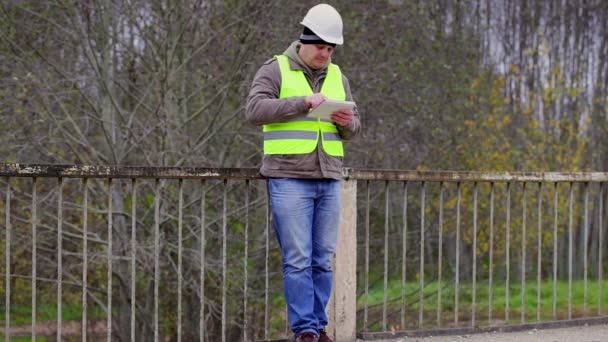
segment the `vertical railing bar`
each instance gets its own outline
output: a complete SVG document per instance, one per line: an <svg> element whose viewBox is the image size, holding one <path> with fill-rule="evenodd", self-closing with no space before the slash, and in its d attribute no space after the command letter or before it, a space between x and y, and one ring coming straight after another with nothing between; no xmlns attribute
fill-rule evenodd
<svg viewBox="0 0 608 342"><path fill-rule="evenodd" d="M505 321L507 324L509 320L510 300L510 228L511 194L511 184L509 181L506 185L507 198L506 199L507 203L506 210L506 223L505 232L506 236L505 257L506 275L505 283Z"/></svg>
<svg viewBox="0 0 608 342"><path fill-rule="evenodd" d="M137 245L136 234L136 225L137 221L136 216L137 197L136 184L136 180L134 177L131 181L131 189L132 193L131 204L132 211L131 216L132 217L131 222L131 266L131 310L130 325L131 323L130 334L131 342L135 342L136 313L136 249Z"/></svg>
<svg viewBox="0 0 608 342"><path fill-rule="evenodd" d="M57 229L57 261L58 269L57 279L58 277L57 286L57 331L56 333L57 337L57 341L61 341L62 329L62 279L63 279L62 275L63 271L62 266L63 233L62 231L63 211L62 207L63 203L63 186L64 182L63 178L59 177L58 180L58 188Z"/></svg>
<svg viewBox="0 0 608 342"><path fill-rule="evenodd" d="M424 295L424 260L425 232L425 208L426 186L426 182L423 181L421 185L421 204L420 213L421 217L420 230L420 280L419 303L419 329L422 329L423 325L423 317Z"/></svg>
<svg viewBox="0 0 608 342"><path fill-rule="evenodd" d="M476 313L476 297L477 263L477 233L478 229L477 225L478 215L478 183L474 181L474 195L473 218L473 250L472 252L473 256L472 283L472 312L471 327L475 327Z"/></svg>
<svg viewBox="0 0 608 342"><path fill-rule="evenodd" d="M442 263L443 253L442 249L443 243L443 208L444 186L443 182L438 183L440 187L439 200L439 209L438 236L438 282L437 307L437 327L440 328L441 326L442 300Z"/></svg>
<svg viewBox="0 0 608 342"><path fill-rule="evenodd" d="M385 183L385 211L384 224L385 228L384 233L384 263L383 286L383 300L382 331L386 331L387 319L387 305L388 269L388 252L389 248L388 246L389 224L389 183L387 180Z"/></svg>
<svg viewBox="0 0 608 342"><path fill-rule="evenodd" d="M10 327L11 287L10 278L11 280L11 240L12 230L10 222L10 202L11 198L10 179L7 176L6 204L5 202L5 225L6 231L5 242L5 341L9 342L10 338Z"/></svg>
<svg viewBox="0 0 608 342"><path fill-rule="evenodd" d="M599 205L598 238L599 238L598 245L599 250L598 251L598 316L602 316L603 292L603 238L603 205L604 207L603 198L603 194L605 187L605 183L600 183L599 196Z"/></svg>
<svg viewBox="0 0 608 342"><path fill-rule="evenodd" d="M401 327L404 331L405 329L406 294L406 286L407 254L407 198L408 184L406 180L403 184L403 209L402 216L403 220L402 245L402 277L401 310ZM367 223L369 223L369 209L367 217ZM368 192L368 203L369 201L369 190ZM368 231L369 234L369 228Z"/></svg>
<svg viewBox="0 0 608 342"><path fill-rule="evenodd" d="M221 288L222 296L222 310L221 314L222 322L222 342L226 342L227 315L226 308L226 299L227 292L226 288L227 284L227 187L227 179L224 179L223 194L223 202L222 225L222 290Z"/></svg>
<svg viewBox="0 0 608 342"><path fill-rule="evenodd" d="M526 277L526 217L527 201L527 197L526 182L523 182L522 185L522 223L521 252L521 315L521 322L524 323L525 321L525 305L526 283L525 285Z"/></svg>
<svg viewBox="0 0 608 342"><path fill-rule="evenodd" d="M88 179L84 177L83 182L83 190L84 194L83 203L83 259L82 290L82 337L82 341L85 342L87 341L87 324L88 326L87 317L88 303L87 299L88 275ZM35 336L32 340L35 341Z"/></svg>
<svg viewBox="0 0 608 342"><path fill-rule="evenodd" d="M585 182L584 185L584 228L583 259L583 268L584 276L583 274L584 288L584 296L583 303L584 301L583 316L587 318L588 302L587 304L588 284L588 240L589 222L588 211L589 186L589 182Z"/></svg>
<svg viewBox="0 0 608 342"><path fill-rule="evenodd" d="M558 184L556 181L554 184L554 214L553 237L553 320L557 320L557 273L558 267L557 263L558 259L558 196Z"/></svg>
<svg viewBox="0 0 608 342"><path fill-rule="evenodd" d="M363 327L364 331L367 331L368 318L369 296L369 241L370 219L370 182L368 179L366 182L367 197L366 198L366 215L365 238L365 293L364 316L363 323Z"/></svg>
<svg viewBox="0 0 608 342"><path fill-rule="evenodd" d="M457 193L456 226L456 241L455 256L456 260L455 285L455 297L454 318L454 322L456 326L458 324L459 306L459 283L460 273L459 275L460 267L460 216L461 194L461 183L457 181Z"/></svg>
<svg viewBox="0 0 608 342"><path fill-rule="evenodd" d="M570 182L569 193L569 217L568 230L569 238L568 245L569 243L568 251L569 255L568 256L568 319L572 319L572 283L573 261L573 182Z"/></svg>
<svg viewBox="0 0 608 342"><path fill-rule="evenodd" d="M288 336L289 334L290 329L288 317L288 305L286 302L285 307L285 317L286 317L285 321L285 325L284 329L285 336Z"/></svg>
<svg viewBox="0 0 608 342"><path fill-rule="evenodd" d="M182 261L183 253L183 185L183 179L179 179L178 186L178 231L178 274L177 295L178 299L177 318L177 341L181 342L182 338L182 294L183 270L182 266L183 260Z"/></svg>
<svg viewBox="0 0 608 342"><path fill-rule="evenodd" d="M154 341L159 342L159 292L160 270L160 199L160 180L156 177L155 184L155 199L154 204L155 208L154 217L154 312L153 316L154 322L153 321L154 331Z"/></svg>
<svg viewBox="0 0 608 342"><path fill-rule="evenodd" d="M32 263L31 298L32 307L31 320L32 320L31 327L32 341L36 341L37 309L37 178L33 176L32 199ZM83 289L86 289L86 282L83 282ZM86 307L84 304L82 308Z"/></svg>
<svg viewBox="0 0 608 342"><path fill-rule="evenodd" d="M247 332L248 328L247 308L248 302L247 303L248 287L248 252L249 230L249 195L250 181L246 179L245 184L245 205L246 209L245 220L244 243L244 261L243 270L244 274L243 297L243 341L248 341L248 337Z"/></svg>
<svg viewBox="0 0 608 342"><path fill-rule="evenodd" d="M493 297L493 271L494 267L493 264L494 242L494 182L490 182L490 216L489 239L490 240L489 247L489 269L488 302L488 322L492 323Z"/></svg>
<svg viewBox="0 0 608 342"><path fill-rule="evenodd" d="M199 323L199 341L204 342L205 328L205 316L204 318L205 310L205 265L206 261L205 258L206 236L205 232L206 228L205 226L206 224L205 220L206 218L205 208L206 204L205 199L205 180L201 180L201 186L200 223L200 301L199 306L200 304Z"/></svg>
<svg viewBox="0 0 608 342"><path fill-rule="evenodd" d="M270 200L268 192L267 193L266 218L265 233L264 231L265 241L265 298L264 329L264 339L268 341L269 329L269 255L270 251L269 247L270 241L269 237L270 219Z"/></svg>
<svg viewBox="0 0 608 342"><path fill-rule="evenodd" d="M108 260L107 281L108 292L107 303L108 310L107 323L107 341L111 342L112 338L112 298L113 294L112 289L113 260L113 246L112 242L113 238L113 219L112 221L113 204L112 200L113 186L112 180L110 177L108 180L109 193L108 200L108 245L107 256Z"/></svg>
<svg viewBox="0 0 608 342"><path fill-rule="evenodd" d="M537 244L537 321L541 321L541 289L542 253L542 182L538 182L538 193L537 197L538 209L538 220L537 233L538 237Z"/></svg>

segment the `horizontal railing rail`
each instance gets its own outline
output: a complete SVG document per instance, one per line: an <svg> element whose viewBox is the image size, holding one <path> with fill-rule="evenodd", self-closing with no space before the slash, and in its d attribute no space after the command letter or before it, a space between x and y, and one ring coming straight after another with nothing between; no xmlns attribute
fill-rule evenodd
<svg viewBox="0 0 608 342"><path fill-rule="evenodd" d="M141 178L148 179L237 179L243 180L248 179L263 179L257 168L213 168L191 167L151 167L129 166L104 166L70 165L28 164L0 164L0 176L15 177L54 177L77 178L103 178L126 179L137 179Z"/></svg>
<svg viewBox="0 0 608 342"><path fill-rule="evenodd" d="M58 177L81 178L142 178L187 179L264 179L257 168L215 168L193 167L160 167L138 166L100 166L78 165L26 164L0 164L0 176L17 177ZM608 172L490 172L468 171L433 171L399 170L363 169L343 168L343 179L364 180L457 182L505 182L509 181L532 182L608 182Z"/></svg>
<svg viewBox="0 0 608 342"><path fill-rule="evenodd" d="M350 169L346 168L343 173L346 179L365 180L392 181L418 181L441 182L507 182L511 181L526 182L608 182L608 172L490 172L468 171L429 171L407 170L381 170L359 169Z"/></svg>
<svg viewBox="0 0 608 342"><path fill-rule="evenodd" d="M0 208L5 214L3 244L4 338L12 336L41 334L41 320L53 320L56 339L78 336L85 340L92 335L104 336L108 340L198 340L202 341L267 340L290 337L282 291L280 256L273 233L264 179L256 168L217 168L0 164ZM579 322L581 318L604 318L605 252L608 173L427 171L344 169L339 245L336 257L335 290L330 307L331 331L337 341L352 341L356 336L372 339L416 332L468 328L480 330L550 321ZM70 320L80 322L75 332ZM31 326L24 333L23 321Z"/></svg>

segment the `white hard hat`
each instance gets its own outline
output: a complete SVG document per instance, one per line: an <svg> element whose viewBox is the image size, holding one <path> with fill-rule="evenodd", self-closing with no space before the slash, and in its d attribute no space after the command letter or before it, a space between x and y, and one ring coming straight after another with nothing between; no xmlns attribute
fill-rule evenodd
<svg viewBox="0 0 608 342"><path fill-rule="evenodd" d="M327 4L320 4L311 8L303 19L301 24L308 28L323 40L329 43L340 45L343 45L343 37L342 33L343 29L343 23L340 15L335 8Z"/></svg>

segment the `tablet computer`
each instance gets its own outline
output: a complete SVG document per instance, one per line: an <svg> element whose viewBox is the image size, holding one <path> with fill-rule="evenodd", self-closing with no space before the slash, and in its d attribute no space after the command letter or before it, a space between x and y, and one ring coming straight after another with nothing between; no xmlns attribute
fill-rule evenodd
<svg viewBox="0 0 608 342"><path fill-rule="evenodd" d="M331 120L330 115L334 112L343 109L353 110L355 106L355 102L349 101L343 101L339 100L327 99L315 108L310 111L308 117L318 118Z"/></svg>

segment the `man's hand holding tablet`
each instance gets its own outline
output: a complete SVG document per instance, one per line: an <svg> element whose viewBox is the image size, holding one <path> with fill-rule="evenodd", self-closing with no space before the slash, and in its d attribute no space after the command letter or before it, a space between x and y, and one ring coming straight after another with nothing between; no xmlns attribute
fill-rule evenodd
<svg viewBox="0 0 608 342"><path fill-rule="evenodd" d="M354 114L353 111L355 103L351 101L344 101L328 99L323 94L315 94L306 98L306 102L312 108L308 115L308 117L327 119L331 120L342 126L346 126L352 119Z"/></svg>

